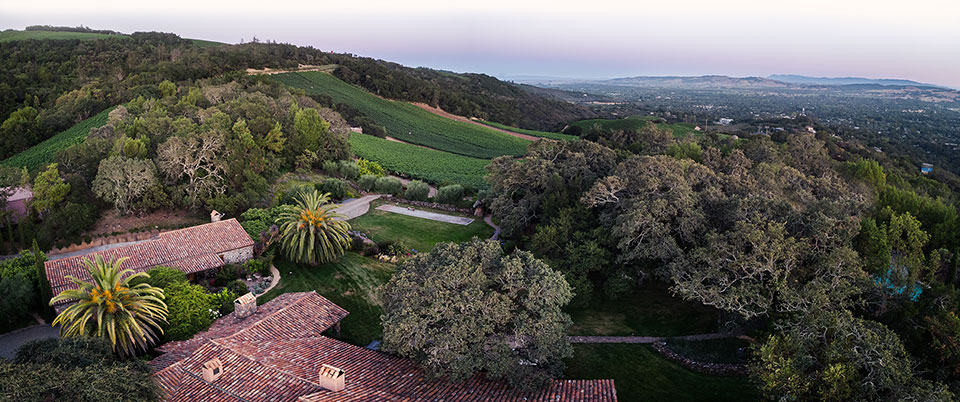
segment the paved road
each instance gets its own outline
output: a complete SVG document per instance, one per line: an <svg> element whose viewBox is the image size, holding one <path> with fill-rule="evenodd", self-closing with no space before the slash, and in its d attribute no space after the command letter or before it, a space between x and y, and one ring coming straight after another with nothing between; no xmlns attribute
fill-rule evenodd
<svg viewBox="0 0 960 402"><path fill-rule="evenodd" d="M608 343L631 344L649 344L671 340L680 340L699 341L739 337L743 334L735 333L710 333L706 334L701 334L670 337L647 337L625 336L567 336L569 343Z"/></svg>
<svg viewBox="0 0 960 402"><path fill-rule="evenodd" d="M20 346L30 341L38 339L53 338L59 337L58 329L49 325L36 325L20 329L6 334L0 335L0 357L10 359L15 358L16 351Z"/></svg>
<svg viewBox="0 0 960 402"><path fill-rule="evenodd" d="M381 197L381 194L373 194L361 197L361 198L352 200L338 206L334 211L335 212L346 216L344 220L349 220L360 216L368 212L369 208L371 202Z"/></svg>

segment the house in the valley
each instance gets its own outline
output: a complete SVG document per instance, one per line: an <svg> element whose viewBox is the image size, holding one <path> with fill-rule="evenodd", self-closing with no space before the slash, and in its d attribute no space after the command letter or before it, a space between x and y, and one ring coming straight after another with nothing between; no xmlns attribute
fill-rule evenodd
<svg viewBox="0 0 960 402"><path fill-rule="evenodd" d="M522 392L511 388L501 381L488 380L479 374L461 382L431 378L412 361L393 355L349 344L321 335L330 328L336 329L348 312L314 292L282 294L240 319L234 312L219 319L206 331L189 340L164 344L157 348L162 354L149 362L166 401L324 402L329 401L502 401L558 402L617 401L613 380L553 380L546 389L536 392Z"/></svg>
<svg viewBox="0 0 960 402"><path fill-rule="evenodd" d="M169 266L185 272L191 279L199 274L217 269L227 264L242 263L252 258L254 242L235 218L161 233L148 240L115 248L87 253L45 262L45 270L54 296L75 285L66 276L71 276L88 282L91 278L83 261L87 259L93 260L95 255L100 255L107 259L128 258L121 267L125 269L131 269L136 272L144 272L158 266ZM62 301L54 306L58 313L69 305L69 301Z"/></svg>

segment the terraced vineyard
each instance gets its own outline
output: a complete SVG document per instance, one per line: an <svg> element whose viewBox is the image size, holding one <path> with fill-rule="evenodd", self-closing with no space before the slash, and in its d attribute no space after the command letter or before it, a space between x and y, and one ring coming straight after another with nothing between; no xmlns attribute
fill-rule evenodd
<svg viewBox="0 0 960 402"><path fill-rule="evenodd" d="M478 120L483 124L502 129L522 134L525 134L537 137L559 140L574 140L579 138L575 136L559 133L540 131L535 130L523 129L502 124L483 120Z"/></svg>
<svg viewBox="0 0 960 402"><path fill-rule="evenodd" d="M386 169L437 184L449 182L481 188L487 186L483 180L484 168L489 160L475 158L418 147L413 145L395 142L363 134L353 133L350 137L350 141L353 151L357 156L377 161Z"/></svg>
<svg viewBox="0 0 960 402"><path fill-rule="evenodd" d="M53 162L55 153L85 140L91 128L100 127L106 124L109 112L114 108L110 108L73 126L36 145L6 159L2 161L0 165L10 167L26 167L29 171L34 171L48 164Z"/></svg>
<svg viewBox="0 0 960 402"><path fill-rule="evenodd" d="M408 142L469 157L487 159L503 155L511 155L518 156L524 153L529 141L494 130L471 124L448 119L428 112L408 103L383 99L372 94L363 89L346 83L329 74L318 72L299 72L273 75L273 78L286 85L304 90L309 94L324 94L332 97L334 102L352 106L387 128L387 135Z"/></svg>

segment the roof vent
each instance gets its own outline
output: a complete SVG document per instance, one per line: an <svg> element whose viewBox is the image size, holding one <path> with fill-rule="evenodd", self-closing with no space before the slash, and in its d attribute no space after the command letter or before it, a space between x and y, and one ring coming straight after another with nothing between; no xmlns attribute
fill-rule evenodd
<svg viewBox="0 0 960 402"><path fill-rule="evenodd" d="M253 294L248 292L248 293L243 295L239 297L234 301L235 305L235 313L237 318L244 318L251 315L255 312L257 307L256 298Z"/></svg>
<svg viewBox="0 0 960 402"><path fill-rule="evenodd" d="M223 371L223 365L219 358L215 358L203 364L202 372L202 376L205 381L210 382L214 382L222 375Z"/></svg>
<svg viewBox="0 0 960 402"><path fill-rule="evenodd" d="M329 365L323 364L319 373L320 386L331 391L342 391L345 387L345 374L343 370Z"/></svg>

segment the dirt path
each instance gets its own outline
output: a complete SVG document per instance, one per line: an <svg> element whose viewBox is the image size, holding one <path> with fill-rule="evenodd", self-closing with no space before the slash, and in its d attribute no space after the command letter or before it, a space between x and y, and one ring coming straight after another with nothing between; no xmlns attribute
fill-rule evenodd
<svg viewBox="0 0 960 402"><path fill-rule="evenodd" d="M264 295L274 288L279 282L281 278L279 271L273 264L271 264L270 271L272 277L270 286L261 293L254 298L258 298Z"/></svg>
<svg viewBox="0 0 960 402"><path fill-rule="evenodd" d="M269 68L259 69L247 68L245 72L249 75L269 75L296 72L319 71L329 73L336 69L338 65L299 65L298 69L275 69Z"/></svg>
<svg viewBox="0 0 960 402"><path fill-rule="evenodd" d="M568 336L567 338L570 343L605 343L628 344L649 344L671 340L703 341L708 340L731 338L740 337L744 335L737 333L710 333L706 334L702 334L668 337L652 337L620 336Z"/></svg>
<svg viewBox="0 0 960 402"><path fill-rule="evenodd" d="M501 228L499 226L493 223L492 219L492 215L487 214L484 218L484 222L495 230L494 233L490 239L493 240L498 240Z"/></svg>
<svg viewBox="0 0 960 402"><path fill-rule="evenodd" d="M450 119L483 127L489 129L507 134L519 138L531 141L536 141L541 138L525 134L524 134L489 126L462 116L455 115L436 107L433 107L424 103L416 102L409 102L412 104L431 113Z"/></svg>

